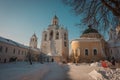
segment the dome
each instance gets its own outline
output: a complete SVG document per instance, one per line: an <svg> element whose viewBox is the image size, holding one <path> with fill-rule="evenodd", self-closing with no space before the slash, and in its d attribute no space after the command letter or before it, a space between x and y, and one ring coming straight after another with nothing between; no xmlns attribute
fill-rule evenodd
<svg viewBox="0 0 120 80"><path fill-rule="evenodd" d="M90 24L88 27L90 28L86 29L80 37L81 38L100 38L98 39L103 38L101 34L99 34L99 32L95 29L92 28Z"/></svg>
<svg viewBox="0 0 120 80"><path fill-rule="evenodd" d="M97 30L92 28L90 24L88 27L90 27L84 31L83 34L92 33L98 33L98 31Z"/></svg>

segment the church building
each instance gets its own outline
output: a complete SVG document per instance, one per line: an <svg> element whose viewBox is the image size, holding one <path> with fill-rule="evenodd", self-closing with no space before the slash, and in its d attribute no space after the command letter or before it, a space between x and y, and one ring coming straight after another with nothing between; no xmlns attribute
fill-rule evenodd
<svg viewBox="0 0 120 80"><path fill-rule="evenodd" d="M76 39L71 41L71 58L72 62L76 62L77 59L77 62L89 62L98 61L105 58L106 57L105 55L105 51L106 43L102 35L100 34L99 33L96 29L93 29L91 25L87 26L90 28L86 29L80 37L81 38Z"/></svg>
<svg viewBox="0 0 120 80"><path fill-rule="evenodd" d="M69 45L68 37L68 33L67 29L66 29L63 27L59 25L59 20L57 16L55 15L52 20L52 22L48 27L47 29L43 31L42 36L41 44L41 48L40 48L42 53L43 53L49 56L49 61L51 61L51 59L55 59L53 60L57 62L63 61L67 61L69 54L69 47L68 43Z"/></svg>

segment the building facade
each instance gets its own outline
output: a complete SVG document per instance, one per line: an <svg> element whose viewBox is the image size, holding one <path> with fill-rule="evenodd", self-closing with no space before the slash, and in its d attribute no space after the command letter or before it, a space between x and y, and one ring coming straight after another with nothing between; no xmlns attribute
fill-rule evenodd
<svg viewBox="0 0 120 80"><path fill-rule="evenodd" d="M89 28L84 31L82 35L81 35L79 39L72 40L71 43L71 58L72 62L75 62L77 58L78 62L89 62L98 61L105 58L106 57L105 50L105 45L106 43L103 37L99 34L97 30L93 29L90 25Z"/></svg>
<svg viewBox="0 0 120 80"><path fill-rule="evenodd" d="M52 20L52 24L48 26L48 27L45 31L44 30L42 34L41 47L41 52L48 55L48 56L52 56L50 57L54 59L54 60L59 62L60 61L66 61L68 59L69 51L69 47L68 43L69 45L68 37L68 33L67 29L64 28L59 25L59 20L57 16L55 15Z"/></svg>
<svg viewBox="0 0 120 80"><path fill-rule="evenodd" d="M36 61L37 59L38 61L37 57L40 53L40 49L38 49L36 44L37 40L35 38L35 43L34 45L30 39L30 47L28 46L26 46L12 40L1 37L0 38L0 62L4 62L19 61L23 61L28 60L28 56L27 58L29 51L32 56L32 60ZM31 39L36 35L34 34Z"/></svg>
<svg viewBox="0 0 120 80"><path fill-rule="evenodd" d="M109 40L107 41L108 45L108 55L110 58L114 58L118 61L120 61L120 25L119 25L114 29L111 28L109 31Z"/></svg>

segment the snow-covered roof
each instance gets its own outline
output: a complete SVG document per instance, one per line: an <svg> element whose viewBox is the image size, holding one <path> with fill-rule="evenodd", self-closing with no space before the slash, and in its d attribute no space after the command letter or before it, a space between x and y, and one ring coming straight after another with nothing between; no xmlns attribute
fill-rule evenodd
<svg viewBox="0 0 120 80"><path fill-rule="evenodd" d="M108 45L111 47L120 47L120 41L108 41Z"/></svg>
<svg viewBox="0 0 120 80"><path fill-rule="evenodd" d="M9 39L4 38L0 36L0 42L6 43L12 45L24 48L28 48L28 46L26 46L17 42L14 41Z"/></svg>
<svg viewBox="0 0 120 80"><path fill-rule="evenodd" d="M29 48L32 50L38 52L40 52L40 49L38 48Z"/></svg>

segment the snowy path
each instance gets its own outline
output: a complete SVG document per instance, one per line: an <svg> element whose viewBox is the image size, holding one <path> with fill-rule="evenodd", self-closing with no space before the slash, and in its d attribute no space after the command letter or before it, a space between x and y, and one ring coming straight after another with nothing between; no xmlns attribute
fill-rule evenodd
<svg viewBox="0 0 120 80"><path fill-rule="evenodd" d="M81 64L76 66L75 64L62 64L58 63L60 64L54 63L46 63L42 64L38 63L34 63L33 65L29 65L29 63L25 62L15 62L17 63L12 63L0 64L0 80L95 80L91 78L88 74L89 73L96 67L92 67L87 64Z"/></svg>
<svg viewBox="0 0 120 80"><path fill-rule="evenodd" d="M67 73L68 69L67 65L59 64L50 64L48 65L50 69L49 73L47 73L47 74L44 78L43 80L70 80L68 77Z"/></svg>
<svg viewBox="0 0 120 80"><path fill-rule="evenodd" d="M0 64L0 80L68 80L67 72L67 68L68 69L66 65L59 64L55 63L46 63L42 64L38 63L34 63L33 65L28 64L30 63L24 62L15 62L17 63L12 63Z"/></svg>
<svg viewBox="0 0 120 80"><path fill-rule="evenodd" d="M48 66L40 64L41 63L34 63L33 65L29 65L29 63L25 62L18 62L16 63L12 63L0 64L0 80L39 80L48 72L49 72Z"/></svg>

